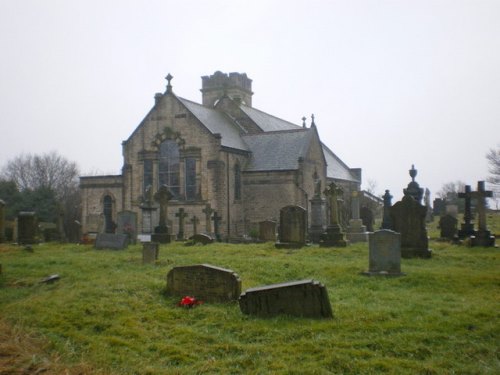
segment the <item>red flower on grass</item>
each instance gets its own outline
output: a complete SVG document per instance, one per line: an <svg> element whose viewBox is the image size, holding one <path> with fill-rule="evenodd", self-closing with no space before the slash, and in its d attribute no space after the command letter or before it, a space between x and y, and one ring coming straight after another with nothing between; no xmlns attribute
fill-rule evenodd
<svg viewBox="0 0 500 375"><path fill-rule="evenodd" d="M182 307L191 308L195 306L203 303L203 302L198 300L194 297L190 296L184 296L178 304L178 306Z"/></svg>

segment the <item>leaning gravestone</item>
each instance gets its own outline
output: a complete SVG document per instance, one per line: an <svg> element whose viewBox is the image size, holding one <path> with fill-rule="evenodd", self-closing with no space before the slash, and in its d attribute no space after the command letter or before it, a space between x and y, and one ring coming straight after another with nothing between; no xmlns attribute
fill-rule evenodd
<svg viewBox="0 0 500 375"><path fill-rule="evenodd" d="M117 234L123 234L127 235L129 239L129 243L135 244L137 236L137 214L132 211L122 211L117 213Z"/></svg>
<svg viewBox="0 0 500 375"><path fill-rule="evenodd" d="M458 219L454 216L450 214L446 214L445 216L441 217L439 223L440 233L440 237L444 239L453 240L457 234L457 231Z"/></svg>
<svg viewBox="0 0 500 375"><path fill-rule="evenodd" d="M276 240L276 221L268 220L264 220L266 221L259 222L259 238L260 240L265 242L270 241L275 242Z"/></svg>
<svg viewBox="0 0 500 375"><path fill-rule="evenodd" d="M21 245L28 245L36 243L37 225L37 220L35 212L21 212L18 214L18 218L17 233L18 237L17 242Z"/></svg>
<svg viewBox="0 0 500 375"><path fill-rule="evenodd" d="M142 257L142 263L145 264L149 264L154 263L158 260L159 252L159 244L155 242L144 242L143 244Z"/></svg>
<svg viewBox="0 0 500 375"><path fill-rule="evenodd" d="M194 245L199 243L200 244L205 245L210 244L214 242L214 239L210 236L206 234L200 233L199 233L190 237L188 242L186 242L186 245Z"/></svg>
<svg viewBox="0 0 500 375"><path fill-rule="evenodd" d="M401 271L401 234L391 230L383 229L369 234L369 270L362 274L369 275L398 276L404 275Z"/></svg>
<svg viewBox="0 0 500 375"><path fill-rule="evenodd" d="M285 206L280 211L280 219L279 242L274 245L278 248L299 248L305 245L306 231L306 216L307 214L305 209L299 206Z"/></svg>
<svg viewBox="0 0 500 375"><path fill-rule="evenodd" d="M323 284L313 280L303 280L301 281L289 282L248 289L239 297L239 303L242 313L252 315L263 317L271 317L283 314L301 317L314 318L332 318L333 315L326 288Z"/></svg>
<svg viewBox="0 0 500 375"><path fill-rule="evenodd" d="M95 244L95 249L106 249L121 250L125 249L128 245L128 235L124 234L98 233L96 237Z"/></svg>
<svg viewBox="0 0 500 375"><path fill-rule="evenodd" d="M180 297L191 296L199 300L206 302L224 302L237 300L241 292L241 281L238 275L231 270L221 268L206 264L182 266L175 267L167 273L167 284L166 291L168 295Z"/></svg>

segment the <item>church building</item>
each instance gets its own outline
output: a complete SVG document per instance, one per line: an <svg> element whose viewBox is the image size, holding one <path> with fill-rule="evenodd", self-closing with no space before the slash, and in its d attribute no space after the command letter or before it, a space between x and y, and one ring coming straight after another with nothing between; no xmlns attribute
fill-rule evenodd
<svg viewBox="0 0 500 375"><path fill-rule="evenodd" d="M166 92L155 94L154 105L128 139L122 142L123 166L121 175L91 176L79 177L82 200L82 233L115 232L118 215L123 212L135 213L137 233L152 233L159 222L159 204L154 196L161 186L167 186L171 196L167 206L167 221L172 234L180 233L186 239L195 232L213 234L214 215L217 221L219 233L223 240L234 240L256 232L259 222L266 220L279 221L280 208L291 205L303 206L309 213L310 201L318 186L326 187L331 180L342 186L347 202L352 191L361 189L361 169L351 169L325 145L321 142L313 115L309 128L304 121L299 126L252 107L252 80L244 73L217 73L202 77L202 104L176 96L172 86L172 76L168 74ZM185 217L184 224L178 218Z"/></svg>

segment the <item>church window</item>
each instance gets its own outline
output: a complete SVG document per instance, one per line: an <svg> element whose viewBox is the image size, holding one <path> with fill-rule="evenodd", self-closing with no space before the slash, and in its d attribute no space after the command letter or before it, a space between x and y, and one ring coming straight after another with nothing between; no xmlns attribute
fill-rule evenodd
<svg viewBox="0 0 500 375"><path fill-rule="evenodd" d="M111 196L107 195L103 197L103 210L105 225L105 233L114 233L115 229L113 220L112 219L112 209L113 201Z"/></svg>
<svg viewBox="0 0 500 375"><path fill-rule="evenodd" d="M185 188L186 200L191 201L196 199L197 192L196 179L196 159L192 157L187 157L185 160Z"/></svg>
<svg viewBox="0 0 500 375"><path fill-rule="evenodd" d="M173 199L179 199L180 191L180 164L179 147L174 140L167 139L160 144L159 171L159 186L166 185L175 198Z"/></svg>
<svg viewBox="0 0 500 375"><path fill-rule="evenodd" d="M143 192L147 192L146 191L149 186L153 187L153 160L149 159L145 159L147 160L144 160L143 185Z"/></svg>
<svg viewBox="0 0 500 375"><path fill-rule="evenodd" d="M236 200L240 200L241 198L241 170L239 164L236 164L234 168L234 199Z"/></svg>

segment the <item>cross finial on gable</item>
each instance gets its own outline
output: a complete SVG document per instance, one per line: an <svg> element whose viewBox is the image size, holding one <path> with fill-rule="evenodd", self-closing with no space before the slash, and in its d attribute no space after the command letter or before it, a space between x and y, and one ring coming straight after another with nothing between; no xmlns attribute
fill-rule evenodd
<svg viewBox="0 0 500 375"><path fill-rule="evenodd" d="M306 117L305 116L303 117L302 118L303 123L302 124L303 128L306 128Z"/></svg>
<svg viewBox="0 0 500 375"><path fill-rule="evenodd" d="M312 121L311 119L311 127L314 126L316 126L314 119L315 121L315 117L313 113L311 116Z"/></svg>
<svg viewBox="0 0 500 375"><path fill-rule="evenodd" d="M167 81L167 93L172 93L172 88L171 81L173 78L173 77L169 72L168 74L165 78Z"/></svg>

